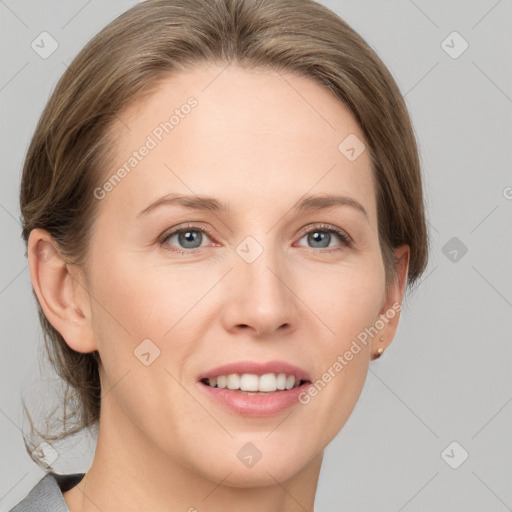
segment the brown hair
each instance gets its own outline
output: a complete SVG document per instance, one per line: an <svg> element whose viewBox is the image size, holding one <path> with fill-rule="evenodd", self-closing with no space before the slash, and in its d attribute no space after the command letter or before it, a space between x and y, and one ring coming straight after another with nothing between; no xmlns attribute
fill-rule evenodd
<svg viewBox="0 0 512 512"><path fill-rule="evenodd" d="M40 119L26 156L21 185L20 201L23 224L22 235L26 243L32 228L44 228L52 235L63 258L87 270L87 251L99 201L92 196L109 164L109 141L114 137L112 127L122 110L154 89L157 84L171 74L200 63L237 64L244 67L282 70L308 77L332 91L351 111L364 133L373 164L373 176L376 187L380 245L386 270L386 283L390 282L394 274L393 248L407 243L411 249L408 279L409 287L418 280L427 263L428 245L418 150L407 109L396 83L383 63L366 42L336 14L312 0L147 0L131 8L109 24L84 47L60 79ZM65 396L63 433L57 436L41 435L46 440L62 439L98 422L100 409L99 353L76 353L47 320L38 303L38 312L50 361L71 392ZM75 420L76 427L65 429L70 417ZM73 410L69 417L66 407L72 398Z"/></svg>

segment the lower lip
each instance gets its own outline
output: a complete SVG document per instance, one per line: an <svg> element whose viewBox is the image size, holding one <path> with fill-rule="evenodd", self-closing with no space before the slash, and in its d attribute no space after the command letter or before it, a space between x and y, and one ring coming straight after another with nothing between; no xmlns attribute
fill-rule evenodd
<svg viewBox="0 0 512 512"><path fill-rule="evenodd" d="M299 403L298 396L307 389L310 383L308 382L290 390L284 390L266 394L258 394L250 395L237 391L230 390L226 388L215 388L199 382L199 386L207 393L210 398L224 406L230 410L240 415L256 417L266 417L276 415Z"/></svg>

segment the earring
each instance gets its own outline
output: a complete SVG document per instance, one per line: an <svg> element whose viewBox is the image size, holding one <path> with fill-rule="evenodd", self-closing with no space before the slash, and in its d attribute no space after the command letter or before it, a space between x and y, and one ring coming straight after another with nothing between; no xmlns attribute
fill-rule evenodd
<svg viewBox="0 0 512 512"><path fill-rule="evenodd" d="M378 355L376 356L377 358L381 356L384 351L384 348L380 347L377 351ZM380 337L380 342L383 342L384 341L384 337Z"/></svg>
<svg viewBox="0 0 512 512"><path fill-rule="evenodd" d="M381 356L384 351L384 348L380 347L377 351L377 354L374 354L371 359L373 360L377 359Z"/></svg>

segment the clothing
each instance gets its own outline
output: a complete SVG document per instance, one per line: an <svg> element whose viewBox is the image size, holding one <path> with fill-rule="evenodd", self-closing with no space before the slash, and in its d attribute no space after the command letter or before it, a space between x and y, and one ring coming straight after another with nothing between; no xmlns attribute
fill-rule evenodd
<svg viewBox="0 0 512 512"><path fill-rule="evenodd" d="M78 473L62 475L49 471L35 486L24 499L8 512L70 512L62 494L76 485L81 481L86 473ZM317 512L316 507L313 512Z"/></svg>
<svg viewBox="0 0 512 512"><path fill-rule="evenodd" d="M64 474L62 475L49 471L33 488L25 498L9 511L12 512L70 512L66 502L63 497L63 493L69 490L81 481L85 473Z"/></svg>

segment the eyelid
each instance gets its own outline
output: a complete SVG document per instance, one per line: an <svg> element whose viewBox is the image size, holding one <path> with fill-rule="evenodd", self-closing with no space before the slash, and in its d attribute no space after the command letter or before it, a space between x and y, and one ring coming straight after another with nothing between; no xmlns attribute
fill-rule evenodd
<svg viewBox="0 0 512 512"><path fill-rule="evenodd" d="M352 247L353 241L351 237L343 230L335 226L321 223L321 224L307 226L302 232L300 239L306 235L312 232L319 231L333 232L339 237L343 244L348 247ZM315 248L308 248L314 250L322 250Z"/></svg>
<svg viewBox="0 0 512 512"><path fill-rule="evenodd" d="M166 249L174 252L185 253L192 253L202 248L202 247L195 248L191 249L173 249L169 248L165 242L169 237L188 230L196 230L204 233L211 239L215 238L214 237L211 231L207 227L198 225L192 223L188 223L181 226L174 227L164 233L158 240L159 245Z"/></svg>
<svg viewBox="0 0 512 512"><path fill-rule="evenodd" d="M164 242L171 236L189 230L196 230L204 233L212 240L215 238L211 231L206 227L191 223L184 224L186 225L173 227L170 231L166 231L159 239L159 245L168 250L180 253L193 253L203 247L199 247L191 249L172 249ZM305 236L314 231L323 231L335 233L346 247L352 247L353 241L351 237L343 230L335 226L321 223L322 224L317 224L309 225L302 229L298 240L301 240ZM327 248L323 248L305 247L313 251L330 252Z"/></svg>

